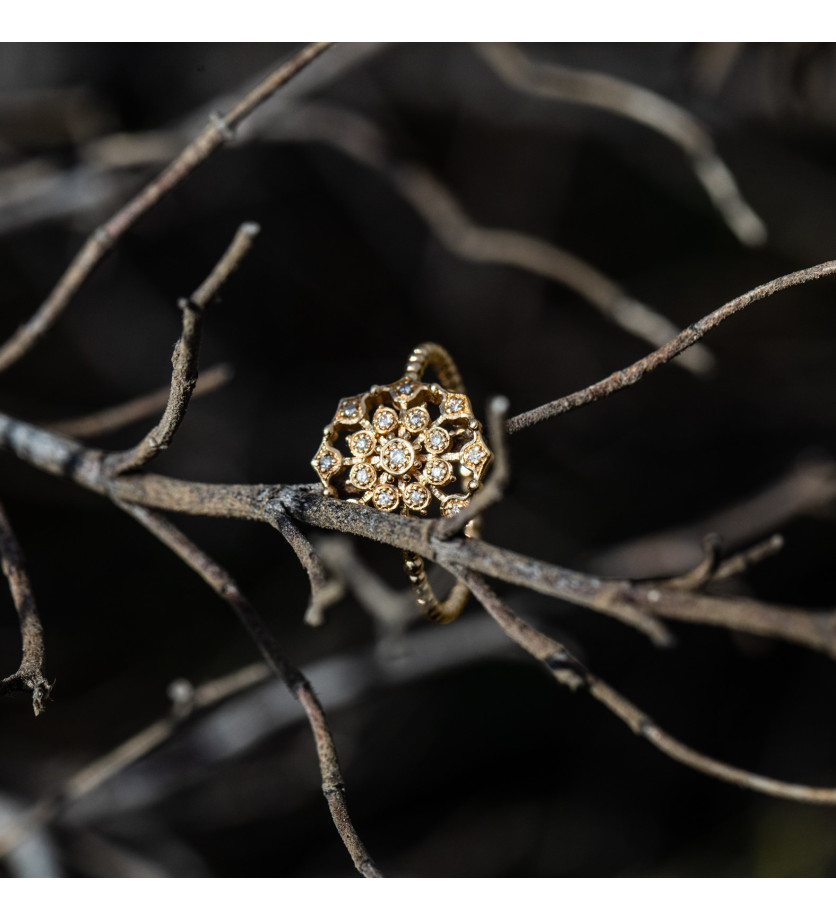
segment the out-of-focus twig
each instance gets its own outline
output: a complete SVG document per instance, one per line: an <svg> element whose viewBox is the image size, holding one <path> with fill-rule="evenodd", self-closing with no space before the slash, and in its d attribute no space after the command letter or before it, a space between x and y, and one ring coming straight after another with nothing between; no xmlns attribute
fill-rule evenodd
<svg viewBox="0 0 836 920"><path fill-rule="evenodd" d="M765 242L767 233L765 224L744 199L730 170L718 155L711 136L690 113L656 93L616 77L596 72L576 70L552 63L533 61L513 44L498 43L476 45L482 57L503 81L518 90L538 96L597 107L645 125L666 137L682 149L690 159L693 170L725 222L743 244L757 247Z"/></svg>
<svg viewBox="0 0 836 920"><path fill-rule="evenodd" d="M60 434L82 439L94 438L115 432L135 422L143 420L165 409L170 395L170 387L166 386L127 402L82 416L43 423L44 427ZM206 395L222 387L232 379L233 374L231 366L227 364L218 364L204 371L197 380L192 396L193 399Z"/></svg>
<svg viewBox="0 0 836 920"><path fill-rule="evenodd" d="M34 712L36 716L43 712L52 686L44 675L45 651L43 629L34 599L34 594L27 574L25 560L21 549L2 506L0 504L0 561L18 614L22 643L22 659L16 672L0 681L0 694L16 691L31 691Z"/></svg>
<svg viewBox="0 0 836 920"><path fill-rule="evenodd" d="M630 296L620 285L580 258L542 239L517 231L483 226L473 221L448 189L422 165L393 159L384 136L372 122L348 110L322 104L307 104L288 113L280 123L263 128L267 138L324 143L384 175L403 198L415 209L441 244L458 257L473 262L508 266L540 276L571 289L622 328L652 345L660 345L675 335L679 329L656 310ZM700 347L682 358L681 364L696 373L706 373L714 367L714 360L707 348Z"/></svg>
<svg viewBox="0 0 836 920"><path fill-rule="evenodd" d="M72 775L53 793L43 798L0 834L0 860L17 846L23 837L51 822L60 811L86 796L115 776L154 750L171 737L181 725L185 716L195 714L263 681L271 675L266 664L256 663L197 687L187 686L188 701L183 699L186 682L176 681L170 689L173 704L172 711Z"/></svg>
<svg viewBox="0 0 836 920"><path fill-rule="evenodd" d="M815 460L800 459L795 467L756 493L691 523L640 537L598 552L588 560L588 567L607 576L629 575L634 578L658 578L680 572L692 563L701 539L707 533L718 533L727 545L741 546L758 539L761 535L781 528L797 515L821 511L836 500L836 463L831 459ZM720 565L725 568L727 561Z"/></svg>
<svg viewBox="0 0 836 920"><path fill-rule="evenodd" d="M309 45L287 62L272 72L223 116L214 115L204 129L165 170L103 225L91 235L50 294L31 318L16 331L0 348L0 373L12 365L30 350L59 317L77 291L104 255L127 229L225 142L230 140L237 125L262 103L333 44L325 42Z"/></svg>

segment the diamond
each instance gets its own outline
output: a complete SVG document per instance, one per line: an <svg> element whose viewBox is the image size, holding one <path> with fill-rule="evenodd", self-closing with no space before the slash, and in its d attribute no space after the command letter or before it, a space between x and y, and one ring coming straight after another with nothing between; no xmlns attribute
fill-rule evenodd
<svg viewBox="0 0 836 920"><path fill-rule="evenodd" d="M483 459L483 452L481 448L477 447L474 447L469 449L465 455L465 459L470 463L477 464Z"/></svg>
<svg viewBox="0 0 836 920"><path fill-rule="evenodd" d="M390 409L381 407L376 412L374 418L374 424L376 429L384 433L390 431L397 423L397 415Z"/></svg>
<svg viewBox="0 0 836 920"><path fill-rule="evenodd" d="M355 403L346 403L341 407L340 413L344 418L353 419L357 417L360 411L358 405Z"/></svg>
<svg viewBox="0 0 836 920"><path fill-rule="evenodd" d="M377 488L373 495L373 501L376 507L382 510L392 510L396 507L398 497L396 491L390 487L386 486Z"/></svg>
<svg viewBox="0 0 836 920"><path fill-rule="evenodd" d="M372 436L366 432L362 430L353 434L348 441L351 452L357 456L365 456L370 453L373 447L374 443Z"/></svg>
<svg viewBox="0 0 836 920"><path fill-rule="evenodd" d="M415 460L414 450L408 441L398 438L394 438L386 444L381 453L381 465L391 474L401 474L407 471L413 464Z"/></svg>
<svg viewBox="0 0 836 920"><path fill-rule="evenodd" d="M349 477L352 484L361 489L367 489L372 487L376 480L376 473L373 467L369 463L362 462L360 463L355 463L352 468Z"/></svg>
<svg viewBox="0 0 836 920"><path fill-rule="evenodd" d="M448 434L443 428L432 428L429 432L426 438L426 445L428 450L435 453L440 453L447 449L450 439Z"/></svg>
<svg viewBox="0 0 836 920"><path fill-rule="evenodd" d="M404 499L407 506L413 510L422 510L429 504L430 498L430 493L426 488L417 484L408 487L404 495Z"/></svg>
<svg viewBox="0 0 836 920"><path fill-rule="evenodd" d="M434 483L438 484L442 484L450 477L450 466L446 461L438 460L431 463L427 471L429 479Z"/></svg>
<svg viewBox="0 0 836 920"><path fill-rule="evenodd" d="M442 515L449 517L453 516L459 513L468 503L466 499L455 497L453 497L444 502L442 506Z"/></svg>
<svg viewBox="0 0 836 920"><path fill-rule="evenodd" d="M319 459L319 468L324 471L331 469L335 464L335 459L330 455L326 454Z"/></svg>
<svg viewBox="0 0 836 920"><path fill-rule="evenodd" d="M408 382L403 382L398 386L397 391L399 395L404 396L409 396L413 391L413 385Z"/></svg>

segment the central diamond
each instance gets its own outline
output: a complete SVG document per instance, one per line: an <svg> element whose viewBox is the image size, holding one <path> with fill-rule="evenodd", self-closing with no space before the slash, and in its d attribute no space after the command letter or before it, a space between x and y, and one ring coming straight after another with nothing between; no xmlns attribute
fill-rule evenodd
<svg viewBox="0 0 836 920"><path fill-rule="evenodd" d="M387 472L397 475L402 474L411 468L415 460L415 455L412 447L407 441L400 438L393 438L386 444L381 453L381 464Z"/></svg>

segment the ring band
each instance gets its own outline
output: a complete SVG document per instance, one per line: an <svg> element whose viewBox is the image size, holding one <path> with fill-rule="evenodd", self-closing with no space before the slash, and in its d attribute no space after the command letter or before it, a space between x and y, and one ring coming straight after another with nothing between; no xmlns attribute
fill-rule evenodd
<svg viewBox="0 0 836 920"><path fill-rule="evenodd" d="M434 343L423 343L414 349L407 360L404 376L390 385L371 387L367 392L341 400L333 419L324 430L322 442L312 462L327 495L370 505L382 511L425 516L438 504L442 516L454 516L468 504L473 493L480 487L493 455L484 439L481 423L474 417L459 371L447 350ZM404 567L420 610L435 623L451 623L461 612L469 596L467 588L458 581L443 602L438 599L428 581L422 556L403 550ZM464 526L465 537L476 536L480 523L475 519ZM431 366L440 383L426 383L422 377Z"/></svg>

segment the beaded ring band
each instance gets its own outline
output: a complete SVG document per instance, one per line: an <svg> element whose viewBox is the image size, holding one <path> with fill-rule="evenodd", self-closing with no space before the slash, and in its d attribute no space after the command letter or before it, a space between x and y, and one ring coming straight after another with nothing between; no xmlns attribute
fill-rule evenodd
<svg viewBox="0 0 836 920"><path fill-rule="evenodd" d="M442 517L455 515L468 504L473 493L480 487L493 456L483 436L481 423L474 417L459 371L447 351L436 343L422 343L410 353L403 377L391 384L371 387L367 392L341 400L312 462L327 495L354 502L369 504L381 511L424 516L439 506ZM446 599L440 601L430 586L421 556L404 550L404 567L419 606L435 623L450 623L461 613L470 592L458 581ZM465 536L476 536L480 524L476 518L464 527ZM422 379L431 366L440 382L428 383Z"/></svg>

